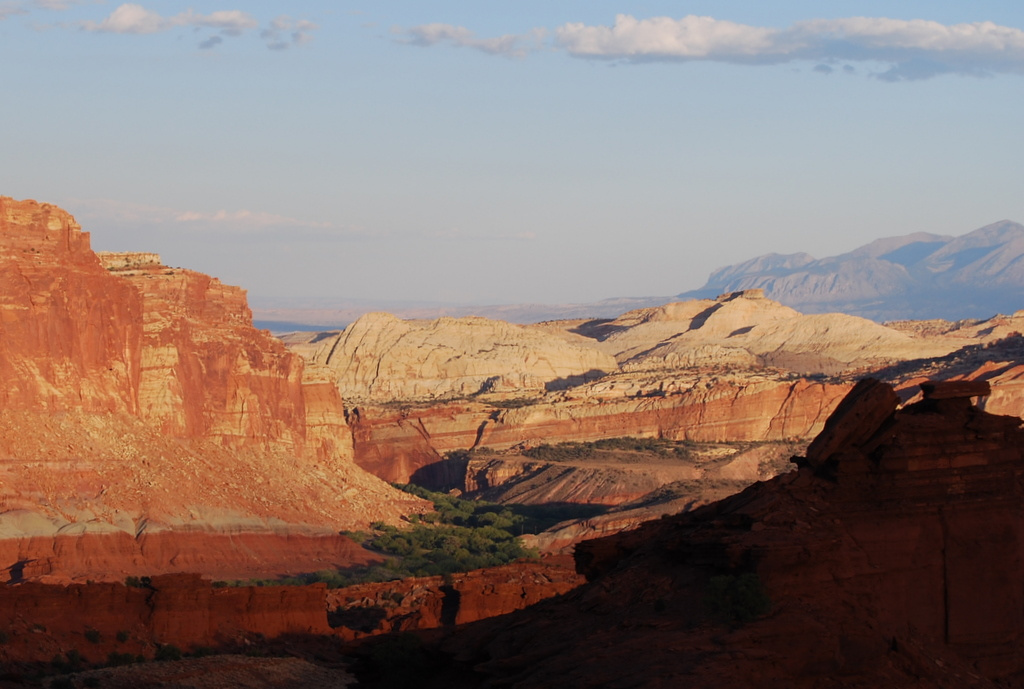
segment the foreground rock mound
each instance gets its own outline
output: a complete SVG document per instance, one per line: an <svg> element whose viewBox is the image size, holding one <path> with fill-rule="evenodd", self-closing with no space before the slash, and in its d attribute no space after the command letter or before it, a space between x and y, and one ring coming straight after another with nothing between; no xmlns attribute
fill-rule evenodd
<svg viewBox="0 0 1024 689"><path fill-rule="evenodd" d="M892 388L871 380L861 382L842 403L794 471L702 509L645 524L637 530L577 545L577 566L590 582L560 599L505 618L478 623L448 638L443 647L479 672L478 686L604 686L923 687L1024 686L1024 585L1024 435L1019 418L991 415L972 405L970 399L988 392L985 383L934 384L925 388L923 400L902 409Z"/></svg>

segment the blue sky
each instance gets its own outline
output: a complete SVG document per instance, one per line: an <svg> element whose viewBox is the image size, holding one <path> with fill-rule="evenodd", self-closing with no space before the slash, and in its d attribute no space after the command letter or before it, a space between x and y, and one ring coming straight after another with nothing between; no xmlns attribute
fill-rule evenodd
<svg viewBox="0 0 1024 689"><path fill-rule="evenodd" d="M700 286L713 269L767 252L833 255L880 237L923 231L957 235L1003 218L1024 222L1022 107L1024 103L1024 4L1016 2L737 2L527 1L455 2L102 2L62 0L0 0L0 54L5 96L0 115L0 194L55 203L76 214L98 249L159 251L167 264L201 270L248 289L252 297L439 301L460 303L585 302L619 296L669 295Z"/></svg>

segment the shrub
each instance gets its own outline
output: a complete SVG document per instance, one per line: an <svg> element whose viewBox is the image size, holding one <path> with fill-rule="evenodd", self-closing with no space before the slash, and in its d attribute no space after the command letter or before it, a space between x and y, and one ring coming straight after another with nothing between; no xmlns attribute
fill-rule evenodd
<svg viewBox="0 0 1024 689"><path fill-rule="evenodd" d="M181 650L177 647L171 644L164 644L159 646L154 657L158 661L176 661L181 659L182 655Z"/></svg>
<svg viewBox="0 0 1024 689"><path fill-rule="evenodd" d="M758 576L752 572L739 575L723 575L712 577L709 582L705 602L711 613L722 621L732 624L749 622L770 611L771 603Z"/></svg>
<svg viewBox="0 0 1024 689"><path fill-rule="evenodd" d="M128 630L121 630L117 632L116 637L117 641L122 643L127 642L130 636Z"/></svg>
<svg viewBox="0 0 1024 689"><path fill-rule="evenodd" d="M112 652L108 654L107 661L107 665L111 667L115 667L133 664L136 662L136 657L129 653L124 653Z"/></svg>
<svg viewBox="0 0 1024 689"><path fill-rule="evenodd" d="M90 628L85 631L85 637L90 643L97 644L101 643L102 639L101 633L95 629Z"/></svg>

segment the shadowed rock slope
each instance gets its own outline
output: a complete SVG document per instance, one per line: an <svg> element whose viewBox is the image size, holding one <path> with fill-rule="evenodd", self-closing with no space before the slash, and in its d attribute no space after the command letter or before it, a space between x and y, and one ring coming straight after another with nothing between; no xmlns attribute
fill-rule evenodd
<svg viewBox="0 0 1024 689"><path fill-rule="evenodd" d="M942 383L926 386L923 400L898 410L899 398L890 386L870 380L860 382L837 409L794 472L751 487L737 495L687 514L667 517L632 531L577 545L576 562L589 583L563 597L507 617L471 625L447 638L440 646L479 675L462 686L513 687L726 687L983 687L1024 685L1024 481L1024 435L1019 418L991 415L971 405L970 399L988 392L985 383Z"/></svg>

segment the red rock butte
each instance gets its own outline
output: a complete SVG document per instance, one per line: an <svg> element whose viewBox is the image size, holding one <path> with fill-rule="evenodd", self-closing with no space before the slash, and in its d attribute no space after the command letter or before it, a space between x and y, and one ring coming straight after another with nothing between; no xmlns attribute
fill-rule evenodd
<svg viewBox="0 0 1024 689"><path fill-rule="evenodd" d="M307 571L362 562L373 558L337 532L366 526L372 520L394 521L422 504L356 467L342 403L335 387L266 332L254 329L244 291L197 272L163 266L156 254L104 254L102 259L90 249L89 237L69 213L50 205L0 197L0 566L10 578L109 578L174 571L201 571L218 576Z"/></svg>

